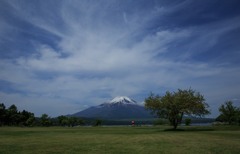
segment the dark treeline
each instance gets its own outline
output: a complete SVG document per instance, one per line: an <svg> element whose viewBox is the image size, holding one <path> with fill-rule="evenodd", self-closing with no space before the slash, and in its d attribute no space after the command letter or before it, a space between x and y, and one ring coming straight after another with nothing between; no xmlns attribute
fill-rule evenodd
<svg viewBox="0 0 240 154"><path fill-rule="evenodd" d="M66 126L71 127L69 126L87 125L91 125L95 126L100 125L131 125L131 121L105 120L100 119L96 118L78 117L67 117L62 115L57 117L58 118L52 118L50 117L46 114L42 114L42 116L40 117L34 117L34 113L29 112L25 110L21 111L18 111L17 107L13 104L7 110L3 103L1 103L0 106L0 125L17 126ZM203 118L193 118L191 123L200 123L213 122L214 120L215 119ZM156 122L151 120L136 120L135 123L137 125L151 124L155 125Z"/></svg>
<svg viewBox="0 0 240 154"><path fill-rule="evenodd" d="M0 103L0 126L4 125L13 126L66 126L70 127L83 125L87 126L90 125L94 126L103 125L131 125L131 121L121 121L120 119L112 120L104 120L96 118L78 117L67 117L62 115L55 118L51 118L46 114L42 114L42 116L40 117L35 117L34 114L25 110L21 111L18 111L17 107L13 104L8 108L2 103ZM215 121L227 122L231 124L235 122L240 123L240 108L234 107L232 102L228 101L219 108L221 115L215 119L211 118L191 118L191 123L210 123ZM136 120L132 119L135 121L135 125L142 125L149 124L158 125L167 124L170 123L166 120L160 120L162 119L154 120ZM186 118L188 117L184 117L183 120Z"/></svg>
<svg viewBox="0 0 240 154"><path fill-rule="evenodd" d="M35 120L34 113L29 112L24 110L22 112L17 110L17 108L14 104L12 105L7 109L3 103L1 103L0 106L0 125L6 125L10 126L15 125L31 125L33 124Z"/></svg>
<svg viewBox="0 0 240 154"><path fill-rule="evenodd" d="M103 125L132 125L131 121L113 120L107 120L103 119ZM211 118L191 118L191 123L211 123L215 121L215 119ZM134 117L133 119L135 123L135 125L146 125L150 124L151 126L151 124L156 125L156 120L157 120L159 119L153 120L134 120ZM92 120L93 122L95 118L91 118L81 117L81 119L85 120L85 123L86 125L91 124ZM165 124L169 124L168 120L163 120L168 122L164 123ZM184 119L185 119L184 117L183 121ZM181 122L183 123L185 122Z"/></svg>

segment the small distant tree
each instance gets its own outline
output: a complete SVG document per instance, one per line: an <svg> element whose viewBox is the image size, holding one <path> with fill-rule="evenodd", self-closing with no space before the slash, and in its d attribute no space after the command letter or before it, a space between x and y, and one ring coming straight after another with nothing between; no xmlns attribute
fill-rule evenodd
<svg viewBox="0 0 240 154"><path fill-rule="evenodd" d="M46 127L50 126L51 122L51 118L50 120L51 117L47 117L49 116L46 114L42 114L40 122L43 126L48 126Z"/></svg>
<svg viewBox="0 0 240 154"><path fill-rule="evenodd" d="M227 101L219 107L219 112L221 113L221 117L224 122L228 122L230 125L234 122L237 122L239 113L240 112L240 108L238 108L232 105L234 103L231 101Z"/></svg>
<svg viewBox="0 0 240 154"><path fill-rule="evenodd" d="M6 116L6 121L9 122L7 123L12 125L16 123L17 123L18 119L19 119L17 107L13 104L14 105L12 105L7 109Z"/></svg>
<svg viewBox="0 0 240 154"><path fill-rule="evenodd" d="M61 125L62 124L62 120L67 119L69 119L65 116L62 115L57 117L58 118L57 123Z"/></svg>
<svg viewBox="0 0 240 154"><path fill-rule="evenodd" d="M69 120L67 119L63 119L61 123L63 125L68 125L69 127Z"/></svg>
<svg viewBox="0 0 240 154"><path fill-rule="evenodd" d="M75 122L77 122L77 117L73 116L74 117L69 117L68 120L70 125L73 127Z"/></svg>
<svg viewBox="0 0 240 154"><path fill-rule="evenodd" d="M188 125L191 123L191 118L185 118L184 121L185 124Z"/></svg>
<svg viewBox="0 0 240 154"><path fill-rule="evenodd" d="M51 123L50 121L45 121L44 124L44 126L49 127Z"/></svg>
<svg viewBox="0 0 240 154"><path fill-rule="evenodd" d="M22 118L21 119L21 124L27 125L26 122L29 118L33 117L33 118L35 122L34 113L29 112L25 110L24 110L20 113L18 114L20 114Z"/></svg>
<svg viewBox="0 0 240 154"><path fill-rule="evenodd" d="M95 119L95 126L103 125L102 124L103 120L101 119Z"/></svg>
<svg viewBox="0 0 240 154"><path fill-rule="evenodd" d="M95 121L93 121L89 123L91 124L89 125L95 126Z"/></svg>
<svg viewBox="0 0 240 154"><path fill-rule="evenodd" d="M28 126L32 125L35 121L35 118L34 117L30 117L26 122L27 127Z"/></svg>
<svg viewBox="0 0 240 154"><path fill-rule="evenodd" d="M78 121L80 124L81 125L85 123L85 120L79 119Z"/></svg>

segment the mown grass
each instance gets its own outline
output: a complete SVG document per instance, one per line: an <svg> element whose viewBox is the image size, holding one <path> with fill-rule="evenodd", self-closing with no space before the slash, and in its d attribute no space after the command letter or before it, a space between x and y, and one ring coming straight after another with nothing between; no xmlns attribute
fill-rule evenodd
<svg viewBox="0 0 240 154"><path fill-rule="evenodd" d="M51 127L47 128L43 127L24 128L14 127L0 127L0 153L240 153L240 126L187 126L189 127L184 126L178 127L179 131L168 131L173 127L163 126L161 127L76 127L72 128L64 127Z"/></svg>

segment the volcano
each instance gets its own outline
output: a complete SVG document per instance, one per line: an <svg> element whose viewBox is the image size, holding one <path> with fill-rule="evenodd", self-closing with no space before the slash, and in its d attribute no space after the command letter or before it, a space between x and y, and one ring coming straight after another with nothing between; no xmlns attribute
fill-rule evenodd
<svg viewBox="0 0 240 154"><path fill-rule="evenodd" d="M68 117L72 116L81 117L99 118L106 119L120 119L139 118L154 118L152 117L154 116L150 115L150 112L145 110L144 107L135 101L125 96L119 96L121 97L116 97L109 101L101 104L97 106L93 106L84 110L71 115L67 115Z"/></svg>

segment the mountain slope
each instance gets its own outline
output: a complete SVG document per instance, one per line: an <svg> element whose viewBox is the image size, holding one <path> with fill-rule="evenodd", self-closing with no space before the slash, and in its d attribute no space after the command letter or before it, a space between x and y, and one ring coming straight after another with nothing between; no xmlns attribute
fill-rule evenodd
<svg viewBox="0 0 240 154"><path fill-rule="evenodd" d="M134 118L151 118L154 116L150 115L150 113L149 111L145 111L144 107L139 105L138 104L137 102L127 97L115 97L115 98L98 106L94 106L84 110L68 116L85 117L99 118L108 119L115 119Z"/></svg>

